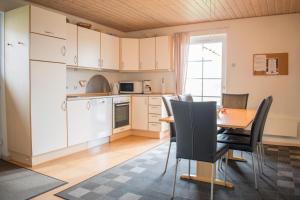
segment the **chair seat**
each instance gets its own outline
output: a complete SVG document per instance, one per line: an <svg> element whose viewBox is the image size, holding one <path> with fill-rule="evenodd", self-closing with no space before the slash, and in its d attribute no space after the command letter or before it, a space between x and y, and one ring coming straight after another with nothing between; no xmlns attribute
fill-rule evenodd
<svg viewBox="0 0 300 200"><path fill-rule="evenodd" d="M221 158L228 150L229 149L227 144L223 143L217 143L216 155L214 161L214 162Z"/></svg>
<svg viewBox="0 0 300 200"><path fill-rule="evenodd" d="M224 129L222 133L224 134L233 135L243 136L250 137L250 133L251 134L250 130L247 130L239 128L237 129Z"/></svg>
<svg viewBox="0 0 300 200"><path fill-rule="evenodd" d="M252 151L252 147L250 141L250 137L241 136L237 135L223 134L218 134L217 137L217 142L220 143L224 143L229 145L229 149L236 150L246 151L250 152Z"/></svg>

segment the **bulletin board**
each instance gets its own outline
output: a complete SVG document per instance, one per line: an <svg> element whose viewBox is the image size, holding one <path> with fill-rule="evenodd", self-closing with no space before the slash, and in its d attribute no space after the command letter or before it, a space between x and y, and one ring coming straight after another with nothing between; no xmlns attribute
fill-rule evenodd
<svg viewBox="0 0 300 200"><path fill-rule="evenodd" d="M254 54L253 57L253 75L288 75L288 53L269 53L265 54Z"/></svg>

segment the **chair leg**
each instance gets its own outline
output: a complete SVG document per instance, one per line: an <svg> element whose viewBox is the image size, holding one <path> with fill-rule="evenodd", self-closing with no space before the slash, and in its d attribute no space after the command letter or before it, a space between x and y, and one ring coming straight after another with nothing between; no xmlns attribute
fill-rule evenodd
<svg viewBox="0 0 300 200"><path fill-rule="evenodd" d="M188 166L189 170L188 168L188 175L190 179L191 177L191 172L190 174L191 170L191 160L189 160Z"/></svg>
<svg viewBox="0 0 300 200"><path fill-rule="evenodd" d="M215 166L214 168L215 164L213 163L212 164L211 180L211 192L210 199L213 200L213 192L214 184L215 174L214 176L215 170Z"/></svg>
<svg viewBox="0 0 300 200"><path fill-rule="evenodd" d="M177 170L178 165L179 161L179 159L176 160L175 172L173 186L172 198L170 199L174 199L175 191L176 180Z"/></svg>
<svg viewBox="0 0 300 200"><path fill-rule="evenodd" d="M227 173L228 161L228 157L229 155L227 151L226 156L225 167L224 178L225 188L227 184Z"/></svg>
<svg viewBox="0 0 300 200"><path fill-rule="evenodd" d="M265 155L264 146L262 142L260 143L261 145L262 156L263 164L265 164Z"/></svg>
<svg viewBox="0 0 300 200"><path fill-rule="evenodd" d="M257 159L258 167L258 171L260 175L262 174L261 169L260 156L260 152L259 147L257 144L256 151Z"/></svg>
<svg viewBox="0 0 300 200"><path fill-rule="evenodd" d="M169 157L171 148L172 142L170 142L168 151L167 158L164 171L163 172L163 176L165 174L167 169Z"/></svg>
<svg viewBox="0 0 300 200"><path fill-rule="evenodd" d="M252 160L252 164L254 176L255 182L255 189L258 189L257 182L256 171L256 167L255 166L253 153L251 153Z"/></svg>
<svg viewBox="0 0 300 200"><path fill-rule="evenodd" d="M223 169L223 155L221 158L221 165L220 166L222 171Z"/></svg>
<svg viewBox="0 0 300 200"><path fill-rule="evenodd" d="M260 158L260 162L261 172L263 175L263 169L264 161L262 149L261 147L263 147L261 145L263 144L259 143L258 143Z"/></svg>

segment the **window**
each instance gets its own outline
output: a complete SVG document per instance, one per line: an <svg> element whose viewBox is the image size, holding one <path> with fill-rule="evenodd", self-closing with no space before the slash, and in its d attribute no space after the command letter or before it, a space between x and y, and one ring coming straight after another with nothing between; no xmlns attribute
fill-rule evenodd
<svg viewBox="0 0 300 200"><path fill-rule="evenodd" d="M196 101L217 101L218 105L220 105L222 90L223 54L223 39L219 39L217 38L208 40L204 40L203 37L195 36L191 38L191 42L189 48L188 66L187 73L185 88L185 94L191 94Z"/></svg>

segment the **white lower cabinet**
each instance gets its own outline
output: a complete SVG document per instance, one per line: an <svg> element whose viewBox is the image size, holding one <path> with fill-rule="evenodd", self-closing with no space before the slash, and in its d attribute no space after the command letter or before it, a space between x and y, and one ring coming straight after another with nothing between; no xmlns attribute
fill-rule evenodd
<svg viewBox="0 0 300 200"><path fill-rule="evenodd" d="M35 61L30 62L31 71L31 107L32 151L33 156L42 154L63 148L67 146L66 110L66 103L65 99L66 91L65 85L66 69L66 65L64 64L52 63Z"/></svg>
<svg viewBox="0 0 300 200"><path fill-rule="evenodd" d="M97 99L78 100L74 100L68 101L67 105L68 121L68 146L71 146L107 137L112 134L112 98L95 98Z"/></svg>
<svg viewBox="0 0 300 200"><path fill-rule="evenodd" d="M132 129L141 130L148 130L148 97L138 96L133 96L132 99Z"/></svg>
<svg viewBox="0 0 300 200"><path fill-rule="evenodd" d="M67 104L68 127L68 146L72 146L78 144L83 143L88 141L90 136L89 135L90 129L91 129L89 121L90 111L90 101L88 100L75 100L73 101L68 101Z"/></svg>

